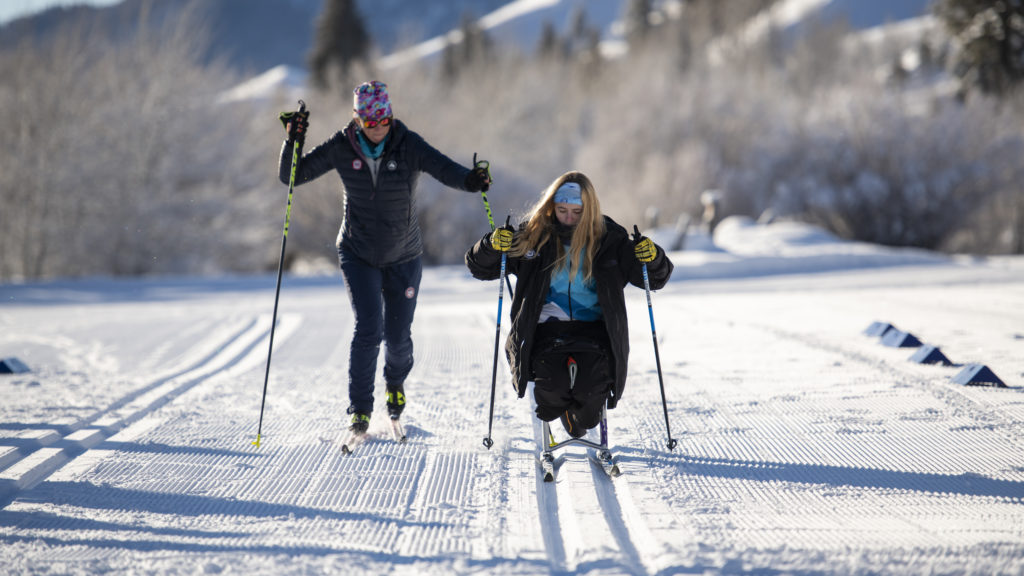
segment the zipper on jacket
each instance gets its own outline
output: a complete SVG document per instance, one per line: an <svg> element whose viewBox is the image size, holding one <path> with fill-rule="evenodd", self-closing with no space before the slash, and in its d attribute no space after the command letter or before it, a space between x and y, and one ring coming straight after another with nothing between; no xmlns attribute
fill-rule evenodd
<svg viewBox="0 0 1024 576"><path fill-rule="evenodd" d="M572 288L572 279L570 279L568 285L568 293L569 315L570 321L574 320L572 302L571 294Z"/></svg>

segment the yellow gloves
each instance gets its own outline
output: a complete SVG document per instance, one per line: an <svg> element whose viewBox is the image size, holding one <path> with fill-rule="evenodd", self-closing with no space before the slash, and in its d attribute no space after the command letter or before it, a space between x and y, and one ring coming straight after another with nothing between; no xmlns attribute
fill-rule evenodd
<svg viewBox="0 0 1024 576"><path fill-rule="evenodd" d="M634 252L637 260L643 263L648 263L653 261L657 255L657 249L654 243L649 238L643 237L634 245Z"/></svg>
<svg viewBox="0 0 1024 576"><path fill-rule="evenodd" d="M490 240L491 246L496 250L500 252L506 252L511 249L513 240L513 229L510 227L502 227L496 229L491 233Z"/></svg>

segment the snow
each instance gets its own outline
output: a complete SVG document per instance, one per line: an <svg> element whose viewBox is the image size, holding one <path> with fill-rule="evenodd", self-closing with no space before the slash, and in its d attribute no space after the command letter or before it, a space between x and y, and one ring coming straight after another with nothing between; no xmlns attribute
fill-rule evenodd
<svg viewBox="0 0 1024 576"><path fill-rule="evenodd" d="M288 100L294 100L300 98L308 79L308 72L285 65L279 65L224 92L218 99L218 103L230 103L242 101L260 100L267 101L284 93Z"/></svg>
<svg viewBox="0 0 1024 576"><path fill-rule="evenodd" d="M498 282L475 282L460 266L426 269L414 329L417 363L408 381L407 444L391 443L381 397L368 442L344 457L347 357L353 318L339 276L285 276L260 445L256 446L275 277L95 279L0 286L0 358L18 357L32 372L0 376L0 563L7 574L669 574L692 573L818 574L1020 574L1024 567L1024 266L1022 258L977 259L843 242L807 225L729 219L720 224L713 240L693 234L674 258L673 282L652 297L671 435L679 444L670 452L644 290L628 288L631 352L626 396L609 417L611 446L624 474L611 480L576 446L558 453L556 482L543 484L536 461L539 433L528 399L515 399L504 363L499 366L491 449L485 449ZM951 381L960 368L909 363L913 350L886 347L861 332L875 321L888 322L941 349L955 364L987 364L1009 387L962 386Z"/></svg>
<svg viewBox="0 0 1024 576"><path fill-rule="evenodd" d="M621 48L611 29L619 17L622 6L621 0L533 0L515 0L477 19L477 24L493 40L502 46L515 46L523 52L532 53L538 46L543 25L548 22L564 33L564 29L568 27L574 10L578 8L584 8L588 25L595 25L601 30L603 39L610 42L609 52ZM462 31L456 28L446 34L432 38L415 45L390 54L378 60L377 65L383 70L388 70L438 55L450 44L456 44L462 41Z"/></svg>

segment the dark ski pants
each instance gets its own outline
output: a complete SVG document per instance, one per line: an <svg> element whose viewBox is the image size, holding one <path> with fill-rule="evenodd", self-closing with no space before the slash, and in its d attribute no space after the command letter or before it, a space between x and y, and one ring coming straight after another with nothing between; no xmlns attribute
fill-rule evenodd
<svg viewBox="0 0 1024 576"><path fill-rule="evenodd" d="M584 429L592 428L600 422L603 407L612 387L614 370L606 328L602 322L556 321L538 324L532 355L532 372L535 383L534 393L538 419L551 422L566 413Z"/></svg>
<svg viewBox="0 0 1024 576"><path fill-rule="evenodd" d="M349 384L350 412L372 413L373 408L375 371L382 341L386 344L384 378L387 385L398 386L403 384L413 365L413 346L411 330L422 273L422 263L420 258L392 266L376 267L343 250L339 250L340 265L355 318L355 327L350 349Z"/></svg>

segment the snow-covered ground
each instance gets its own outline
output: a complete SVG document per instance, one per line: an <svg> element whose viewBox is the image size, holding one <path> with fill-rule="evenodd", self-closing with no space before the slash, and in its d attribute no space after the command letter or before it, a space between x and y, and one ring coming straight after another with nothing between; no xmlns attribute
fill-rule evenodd
<svg viewBox="0 0 1024 576"><path fill-rule="evenodd" d="M492 449L485 449L498 282L474 282L461 267L427 270L414 329L417 362L408 384L407 445L391 443L381 404L371 425L372 439L351 456L341 454L351 313L339 277L285 277L260 448L255 446L275 282L272 276L215 279L95 280L0 286L0 357L17 357L33 371L0 376L0 564L5 574L495 574L866 573L1021 574L1024 560L1024 261L959 259L836 241L820 231L794 224L755 225L734 219L719 227L716 247L692 237L679 253L673 282L652 297L675 451L669 449L644 291L630 288L631 354L626 396L609 418L611 444L625 474L611 480L577 447L560 452L556 482L542 483L535 458L539 432L528 401L514 398L504 364L499 371ZM886 347L861 332L876 320L890 323L939 348L954 362L987 364L1009 388L963 386L950 381L962 368L910 363L911 349Z"/></svg>

